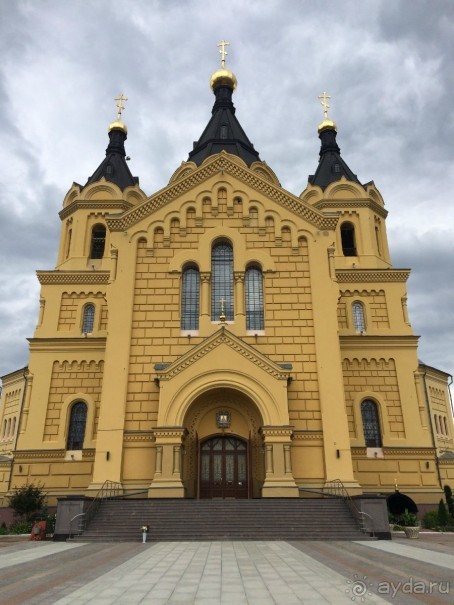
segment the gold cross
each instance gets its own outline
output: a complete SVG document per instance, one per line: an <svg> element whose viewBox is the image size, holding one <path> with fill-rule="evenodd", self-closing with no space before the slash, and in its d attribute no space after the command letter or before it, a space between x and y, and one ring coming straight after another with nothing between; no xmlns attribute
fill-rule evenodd
<svg viewBox="0 0 454 605"><path fill-rule="evenodd" d="M219 318L222 323L225 323L226 318L225 313L225 306L224 308L225 300L223 296L220 300L221 307L221 311L220 318Z"/></svg>
<svg viewBox="0 0 454 605"><path fill-rule="evenodd" d="M123 101L128 101L128 98L124 97L123 93L121 93L118 97L113 100L117 101L119 102L115 105L118 109L117 117L117 121L121 121L121 116L122 112L125 108L122 104Z"/></svg>
<svg viewBox="0 0 454 605"><path fill-rule="evenodd" d="M327 119L328 119L328 108L330 108L330 106L327 102L327 99L331 99L331 96L330 96L326 94L328 93L324 92L317 98L322 99L324 100L320 101L321 105L324 107L324 118Z"/></svg>
<svg viewBox="0 0 454 605"><path fill-rule="evenodd" d="M221 47L219 51L221 55L221 66L224 70L225 66L225 57L226 57L228 53L225 49L225 47L230 45L230 43L223 40L216 46Z"/></svg>

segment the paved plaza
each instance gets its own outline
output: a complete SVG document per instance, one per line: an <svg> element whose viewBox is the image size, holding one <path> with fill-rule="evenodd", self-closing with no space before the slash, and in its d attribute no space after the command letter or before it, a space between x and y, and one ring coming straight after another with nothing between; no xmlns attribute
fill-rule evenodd
<svg viewBox="0 0 454 605"><path fill-rule="evenodd" d="M268 605L379 603L409 604L413 603L454 604L454 537L440 534L426 534L419 540L396 539L392 541L364 542L307 542L259 541L124 543L64 543L0 540L0 604L11 605L21 604L96 605L120 604L239 605Z"/></svg>

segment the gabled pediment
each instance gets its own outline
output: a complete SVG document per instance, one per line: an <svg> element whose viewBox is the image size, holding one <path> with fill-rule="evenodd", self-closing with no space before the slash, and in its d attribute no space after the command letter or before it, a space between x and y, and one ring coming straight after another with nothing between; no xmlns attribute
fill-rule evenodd
<svg viewBox="0 0 454 605"><path fill-rule="evenodd" d="M168 381L175 377L189 368L194 369L195 364L200 363L208 368L212 363L205 363L210 356L221 347L230 349L235 360L235 365L242 367L249 363L277 380L289 380L292 364L277 364L222 326L219 330L170 364L155 364L156 378L160 381ZM218 369L228 369L227 356L223 356L225 367Z"/></svg>
<svg viewBox="0 0 454 605"><path fill-rule="evenodd" d="M239 181L246 184L257 192L303 218L319 230L327 230L334 229L338 221L337 217L327 217L304 201L271 182L255 171L247 167L234 156L225 152L222 152L209 158L199 167L176 181L172 181L168 186L135 207L119 216L106 218L108 226L111 231L124 231L191 190L209 180L214 176L227 174Z"/></svg>

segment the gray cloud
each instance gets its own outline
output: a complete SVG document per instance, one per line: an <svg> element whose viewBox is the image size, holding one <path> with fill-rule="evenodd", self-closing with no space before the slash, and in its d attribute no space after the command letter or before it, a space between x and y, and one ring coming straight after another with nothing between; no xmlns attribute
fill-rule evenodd
<svg viewBox="0 0 454 605"><path fill-rule="evenodd" d="M454 372L452 260L454 252L449 242L454 218L454 205L449 202L453 160L454 108L451 102L454 86L454 73L451 66L454 49L454 4L449 0L367 0L325 0L322 4L306 0L193 1L101 0L90 4L84 1L27 0L0 3L0 90L2 109L0 196L0 323L8 327L0 347L0 375L23 365L27 358L25 338L32 336L37 317L38 293L35 270L54 266L58 244L61 202L73 181L83 183L102 160L107 142L107 124L115 118L114 96L123 90L129 98L124 117L129 131L127 146L132 173L140 177L141 186L149 195L166 184L208 122L213 99L207 82L219 63L216 44L223 37L230 40L228 63L240 80L235 99L238 117L251 140L286 188L298 195L317 166L319 145L316 129L323 116L317 97L325 89L333 96L330 116L337 122L343 157L363 182L374 180L385 198L393 263L414 268L409 284L409 307L415 333L421 334L421 355L427 363Z"/></svg>

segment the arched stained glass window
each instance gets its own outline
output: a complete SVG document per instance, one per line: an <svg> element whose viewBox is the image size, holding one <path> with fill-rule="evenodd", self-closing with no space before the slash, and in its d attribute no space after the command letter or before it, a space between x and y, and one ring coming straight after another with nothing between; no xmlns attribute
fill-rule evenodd
<svg viewBox="0 0 454 605"><path fill-rule="evenodd" d="M364 400L361 404L361 410L363 429L366 447L377 448L382 447L381 433L378 414L377 405L373 400Z"/></svg>
<svg viewBox="0 0 454 605"><path fill-rule="evenodd" d="M246 269L245 280L246 314L246 330L264 330L264 314L263 291L263 286L262 271L257 267L250 267Z"/></svg>
<svg viewBox="0 0 454 605"><path fill-rule="evenodd" d="M92 232L90 255L90 259L99 259L103 258L104 254L106 234L106 226L99 224L93 227Z"/></svg>
<svg viewBox="0 0 454 605"><path fill-rule="evenodd" d="M211 274L212 287L211 288L211 317L212 321L218 321L221 314L222 303L227 321L233 321L234 317L234 294L233 271L233 249L229 242L221 242L214 245L212 251Z"/></svg>
<svg viewBox="0 0 454 605"><path fill-rule="evenodd" d="M72 406L69 427L68 433L67 448L69 450L79 450L83 449L86 425L87 413L87 405L83 402L79 401Z"/></svg>
<svg viewBox="0 0 454 605"><path fill-rule="evenodd" d="M355 229L353 224L349 222L344 222L341 226L341 237L343 256L356 256L357 254L356 246Z"/></svg>
<svg viewBox="0 0 454 605"><path fill-rule="evenodd" d="M181 330L198 330L199 326L199 311L200 289L200 275L197 267L188 267L183 270L182 281L181 316Z"/></svg>
<svg viewBox="0 0 454 605"><path fill-rule="evenodd" d="M366 328L364 308L363 304L360 302L354 302L352 305L352 309L353 323L355 331L360 332L364 332Z"/></svg>
<svg viewBox="0 0 454 605"><path fill-rule="evenodd" d="M92 303L85 305L83 312L82 332L83 334L92 333L94 326L95 311L95 307Z"/></svg>

